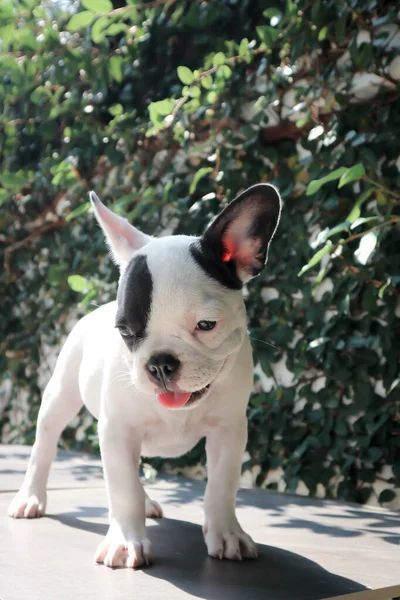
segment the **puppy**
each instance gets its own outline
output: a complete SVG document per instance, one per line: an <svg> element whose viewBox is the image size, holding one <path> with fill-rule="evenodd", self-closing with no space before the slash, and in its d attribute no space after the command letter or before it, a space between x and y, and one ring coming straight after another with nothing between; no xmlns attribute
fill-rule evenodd
<svg viewBox="0 0 400 600"><path fill-rule="evenodd" d="M266 264L269 246L279 222L282 201L272 185L258 184L242 193L221 212L200 238L182 235L153 238L141 232L104 206L93 191L89 194L96 218L104 232L107 243L121 273L116 301L101 307L81 319L73 329L59 355L54 373L45 390L38 418L36 437L22 487L10 505L9 516L16 518L34 518L44 515L46 503L46 484L61 432L84 404L98 420L98 432L109 505L109 531L95 553L95 561L110 567L137 567L153 562L152 547L145 530L145 517L162 517L161 507L146 495L139 478L140 456L176 457L188 452L201 438L206 437L208 481L205 494L204 536L209 556L237 560L257 557L256 545L240 526L235 513L235 502L247 437L246 409L253 382L252 352L246 328L246 313L241 290L244 283L260 273Z"/></svg>

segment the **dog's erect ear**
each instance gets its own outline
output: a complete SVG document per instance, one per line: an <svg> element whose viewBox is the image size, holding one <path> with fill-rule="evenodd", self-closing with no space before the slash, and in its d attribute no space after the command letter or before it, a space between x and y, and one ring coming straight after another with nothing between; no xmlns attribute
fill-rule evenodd
<svg viewBox="0 0 400 600"><path fill-rule="evenodd" d="M240 281L246 282L261 272L267 261L269 245L278 225L281 211L281 200L279 194L275 188L268 184L258 184L248 189L231 202L217 217L206 231L202 239L202 247L212 252L217 260L229 267L235 266L236 273Z"/></svg>
<svg viewBox="0 0 400 600"><path fill-rule="evenodd" d="M90 199L96 218L104 233L113 258L118 265L122 267L126 266L130 261L135 251L149 243L153 238L141 232L133 226L129 224L127 220L119 216L107 208L100 200L93 190L89 194Z"/></svg>

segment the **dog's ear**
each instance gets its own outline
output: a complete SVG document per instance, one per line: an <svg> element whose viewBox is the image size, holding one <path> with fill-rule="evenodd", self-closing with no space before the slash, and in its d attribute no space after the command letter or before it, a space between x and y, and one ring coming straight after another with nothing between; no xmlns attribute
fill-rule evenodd
<svg viewBox="0 0 400 600"><path fill-rule="evenodd" d="M89 194L90 199L96 218L104 233L114 261L122 268L129 263L135 251L149 243L153 238L141 232L133 226L129 224L127 220L119 216L107 208L100 200L93 190Z"/></svg>
<svg viewBox="0 0 400 600"><path fill-rule="evenodd" d="M217 260L232 271L234 266L236 274L240 281L244 283L261 272L267 261L269 245L278 226L281 210L281 201L278 191L270 184L258 184L246 190L235 199L219 214L206 231L201 241L202 248L207 250L207 255L211 252Z"/></svg>

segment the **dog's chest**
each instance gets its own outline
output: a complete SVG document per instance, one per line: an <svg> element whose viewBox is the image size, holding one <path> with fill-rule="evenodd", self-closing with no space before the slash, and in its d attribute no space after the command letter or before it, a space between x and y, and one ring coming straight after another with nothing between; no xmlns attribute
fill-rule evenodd
<svg viewBox="0 0 400 600"><path fill-rule="evenodd" d="M144 432L142 440L142 455L150 457L154 456L167 457L175 457L183 455L196 445L199 440L206 435L208 427L208 419L204 418L200 419L194 417L194 412L184 414L183 411L178 415L173 415L173 418L166 420L159 418L155 418L147 420L144 425Z"/></svg>

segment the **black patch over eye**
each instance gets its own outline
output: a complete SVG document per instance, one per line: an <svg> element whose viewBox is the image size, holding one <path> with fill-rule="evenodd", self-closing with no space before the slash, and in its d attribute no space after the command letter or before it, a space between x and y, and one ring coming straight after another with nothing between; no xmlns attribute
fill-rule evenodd
<svg viewBox="0 0 400 600"><path fill-rule="evenodd" d="M197 323L196 329L203 331L208 331L213 329L216 325L216 321L208 320L202 320Z"/></svg>

